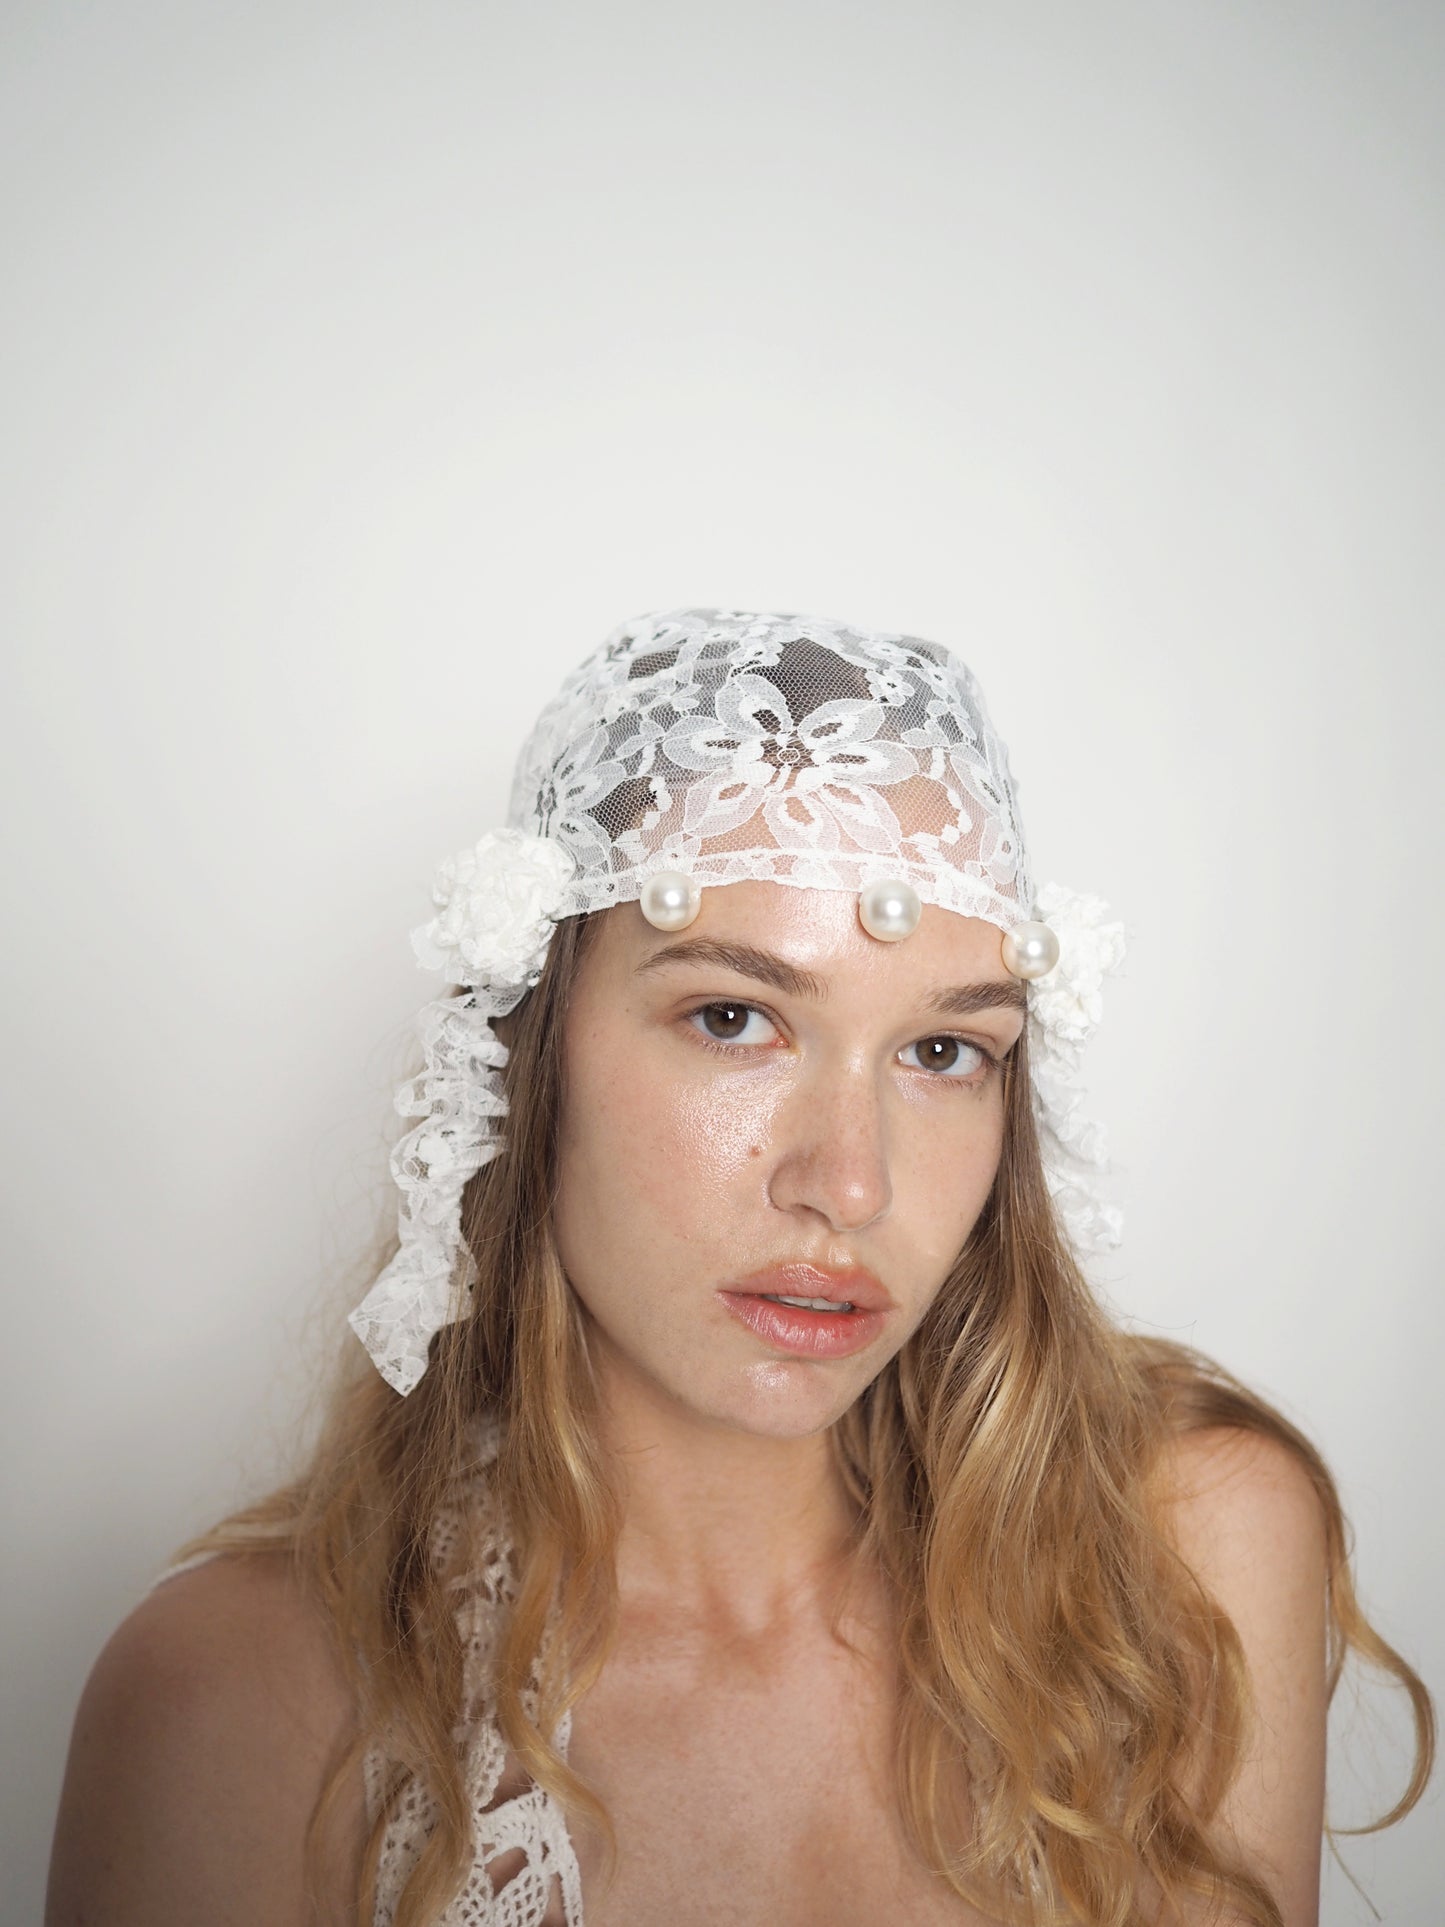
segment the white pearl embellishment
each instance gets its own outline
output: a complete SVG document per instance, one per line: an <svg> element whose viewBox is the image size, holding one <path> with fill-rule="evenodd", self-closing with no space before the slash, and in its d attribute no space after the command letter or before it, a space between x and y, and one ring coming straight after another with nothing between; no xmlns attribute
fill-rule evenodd
<svg viewBox="0 0 1445 1927"><path fill-rule="evenodd" d="M645 882L639 900L642 915L657 929L668 932L678 931L690 925L699 913L701 902L701 890L689 875L675 871L653 873Z"/></svg>
<svg viewBox="0 0 1445 1927"><path fill-rule="evenodd" d="M1021 923L1003 935L1001 947L1003 962L1012 975L1027 980L1042 978L1057 965L1061 948L1057 935L1047 923L1032 921Z"/></svg>
<svg viewBox="0 0 1445 1927"><path fill-rule="evenodd" d="M882 941L897 941L907 937L916 929L921 917L921 900L912 885L902 879L871 882L860 891L858 911L860 921L869 934Z"/></svg>

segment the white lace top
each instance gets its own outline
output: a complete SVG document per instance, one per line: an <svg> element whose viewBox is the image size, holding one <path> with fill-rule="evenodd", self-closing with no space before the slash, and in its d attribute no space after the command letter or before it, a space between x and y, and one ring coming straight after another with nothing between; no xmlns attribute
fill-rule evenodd
<svg viewBox="0 0 1445 1927"><path fill-rule="evenodd" d="M452 1736L465 1757L472 1812L473 1858L465 1885L437 1920L437 1927L540 1927L559 1895L565 1927L582 1927L580 1872L561 1808L549 1794L534 1785L499 1799L508 1756L485 1693L499 1622L498 1607L515 1594L516 1574L503 1520L485 1469L496 1455L497 1435L494 1424L479 1429L476 1467L457 1484L456 1499L437 1515L431 1543L432 1564L441 1565L454 1551L470 1509L479 1521L477 1570L448 1583L457 1595L456 1620L464 1642L463 1704ZM437 1820L436 1806L426 1791L409 1778L399 1791L382 1839L373 1927L391 1927L402 1888ZM392 1770L384 1748L373 1744L363 1758L368 1823L375 1824ZM154 1585L214 1555L204 1554L166 1569ZM565 1758L570 1733L570 1718L563 1718L555 1738Z"/></svg>

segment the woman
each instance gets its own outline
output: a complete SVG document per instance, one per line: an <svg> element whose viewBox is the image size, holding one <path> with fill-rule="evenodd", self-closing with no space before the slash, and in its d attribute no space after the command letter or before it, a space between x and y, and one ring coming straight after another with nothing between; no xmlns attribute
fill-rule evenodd
<svg viewBox="0 0 1445 1927"><path fill-rule="evenodd" d="M443 867L417 954L453 987L424 1013L425 1066L397 1101L418 1122L392 1160L404 1197L397 1248L351 1323L361 1339L305 1476L199 1540L108 1644L83 1696L57 1830L49 1920L463 1923L900 1923L1237 1921L1302 1927L1317 1916L1326 1703L1351 1647L1404 1683L1416 1717L1416 1765L1391 1821L1419 1799L1433 1755L1430 1700L1355 1607L1335 1487L1314 1450L1278 1415L1202 1358L1114 1330L1088 1295L1077 1257L1119 1229L1094 1187L1103 1147L1078 1110L1077 1060L1123 942L1098 900L1030 882L1007 760L969 670L938 646L807 619L691 609L627 624L581 665L539 719L518 763L508 825Z"/></svg>

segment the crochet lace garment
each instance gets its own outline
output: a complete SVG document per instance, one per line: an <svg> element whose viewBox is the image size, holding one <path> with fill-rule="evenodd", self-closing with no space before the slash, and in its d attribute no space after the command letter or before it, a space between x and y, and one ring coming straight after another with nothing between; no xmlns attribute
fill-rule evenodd
<svg viewBox="0 0 1445 1927"><path fill-rule="evenodd" d="M541 1927L559 1892L565 1927L582 1927L580 1873L562 1810L549 1794L531 1783L511 1794L503 1786L519 1779L491 1713L487 1686L502 1609L515 1594L516 1575L505 1525L486 1470L497 1453L497 1426L489 1422L480 1429L474 1469L458 1483L455 1499L437 1514L430 1549L433 1566L442 1567L451 1559L472 1517L479 1554L462 1577L448 1582L457 1595L456 1619L464 1644L463 1704L453 1737L464 1758L472 1812L473 1860L465 1885L437 1920L437 1927ZM391 1927L400 1893L438 1818L435 1801L408 1776L396 1791L381 1845L373 1927ZM381 1745L373 1744L364 1759L368 1820L376 1822L393 1770ZM565 1758L570 1731L570 1715L559 1724L556 1743Z"/></svg>

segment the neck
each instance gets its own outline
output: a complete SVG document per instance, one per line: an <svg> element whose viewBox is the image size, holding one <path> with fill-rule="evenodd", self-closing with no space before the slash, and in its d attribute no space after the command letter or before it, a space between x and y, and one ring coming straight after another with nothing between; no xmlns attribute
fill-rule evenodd
<svg viewBox="0 0 1445 1927"><path fill-rule="evenodd" d="M614 1361L597 1359L603 1445L622 1482L623 1517L616 1557L621 1608L657 1609L758 1631L796 1614L830 1610L849 1577L855 1512L835 1463L828 1431L787 1439L750 1433L684 1409L658 1387L627 1372Z"/></svg>

